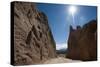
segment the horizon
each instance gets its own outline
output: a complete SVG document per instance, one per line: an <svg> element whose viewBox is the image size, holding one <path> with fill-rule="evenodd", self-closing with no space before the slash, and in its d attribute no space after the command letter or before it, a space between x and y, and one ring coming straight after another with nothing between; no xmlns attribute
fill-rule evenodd
<svg viewBox="0 0 100 67"><path fill-rule="evenodd" d="M97 18L97 7L95 6L90 6L86 5L88 6L84 5L86 6L82 5L84 6L80 5L71 5L67 4L69 5L65 4L57 4L43 3L36 3L36 5L39 11L44 12L48 18L49 27L50 27L53 37L56 43L56 50L62 49L63 48L67 48L68 44L67 46L68 36L69 38L69 34L70 30L69 32L70 24L75 30L77 26L79 26L84 27L82 26L92 20ZM69 7L71 6L75 6L77 9L76 13L74 15L74 20L73 18L69 11Z"/></svg>

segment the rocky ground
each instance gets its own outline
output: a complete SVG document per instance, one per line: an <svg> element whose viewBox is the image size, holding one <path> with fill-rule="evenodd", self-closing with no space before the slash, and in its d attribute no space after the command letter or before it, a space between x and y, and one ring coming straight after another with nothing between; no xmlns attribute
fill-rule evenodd
<svg viewBox="0 0 100 67"><path fill-rule="evenodd" d="M79 60L72 60L67 58L61 57L56 57L58 58L54 58L46 61L42 64L49 64L62 63L66 63L79 62L83 62Z"/></svg>

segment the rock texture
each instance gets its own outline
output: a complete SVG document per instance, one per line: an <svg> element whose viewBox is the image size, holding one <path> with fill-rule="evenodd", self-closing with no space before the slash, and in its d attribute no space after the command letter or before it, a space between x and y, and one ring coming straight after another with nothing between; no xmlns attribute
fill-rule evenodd
<svg viewBox="0 0 100 67"><path fill-rule="evenodd" d="M56 55L55 50L56 50L55 46L55 42L54 40L48 24L48 20L46 15L42 12L41 12L37 9L35 4L34 3L24 2L13 2L14 6L14 65L21 65L34 64L38 64L45 60L49 59L50 58L54 58Z"/></svg>
<svg viewBox="0 0 100 67"><path fill-rule="evenodd" d="M75 60L81 60L86 61L97 60L97 21L95 20L93 20L83 26L83 28L82 28L79 26L77 26L77 29L73 29L71 25L70 27L70 32L68 42L67 59L68 58Z"/></svg>

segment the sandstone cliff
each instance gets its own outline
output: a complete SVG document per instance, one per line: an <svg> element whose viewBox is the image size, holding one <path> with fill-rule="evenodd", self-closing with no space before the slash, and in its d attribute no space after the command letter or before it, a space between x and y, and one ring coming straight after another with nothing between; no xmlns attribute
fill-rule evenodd
<svg viewBox="0 0 100 67"><path fill-rule="evenodd" d="M21 65L34 64L38 64L45 60L49 59L50 58L54 58L56 55L55 50L56 50L55 46L55 42L52 35L50 28L49 28L47 16L42 12L41 12L37 9L35 4L30 2L31 3L27 2L12 2L12 14L14 15L11 15L14 20L13 19L12 24L14 24L14 43L11 45L14 45L14 58L12 62L12 64L17 65ZM13 37L13 34L12 35Z"/></svg>
<svg viewBox="0 0 100 67"><path fill-rule="evenodd" d="M68 41L68 45L67 58L69 58L75 60L83 60L84 61L97 60L97 21L95 20L93 20L83 26L83 28L82 28L79 26L77 26L77 29L73 29L71 25L70 27L70 32Z"/></svg>

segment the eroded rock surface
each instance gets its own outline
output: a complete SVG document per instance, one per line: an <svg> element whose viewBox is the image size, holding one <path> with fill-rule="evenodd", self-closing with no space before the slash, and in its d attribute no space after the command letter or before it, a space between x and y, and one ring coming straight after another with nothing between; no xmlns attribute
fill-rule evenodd
<svg viewBox="0 0 100 67"><path fill-rule="evenodd" d="M14 65L18 65L33 64L38 64L45 60L49 59L50 58L54 58L56 55L55 50L56 50L55 46L55 42L52 35L50 28L49 28L47 16L42 12L41 12L38 10L37 9L35 4L34 3L24 2L13 2L14 6Z"/></svg>
<svg viewBox="0 0 100 67"><path fill-rule="evenodd" d="M86 61L97 60L97 21L95 20L93 20L83 26L83 28L82 28L79 26L77 26L77 29L73 29L71 25L70 29L70 33L68 41L68 45L67 58L69 58L75 60L81 60Z"/></svg>

